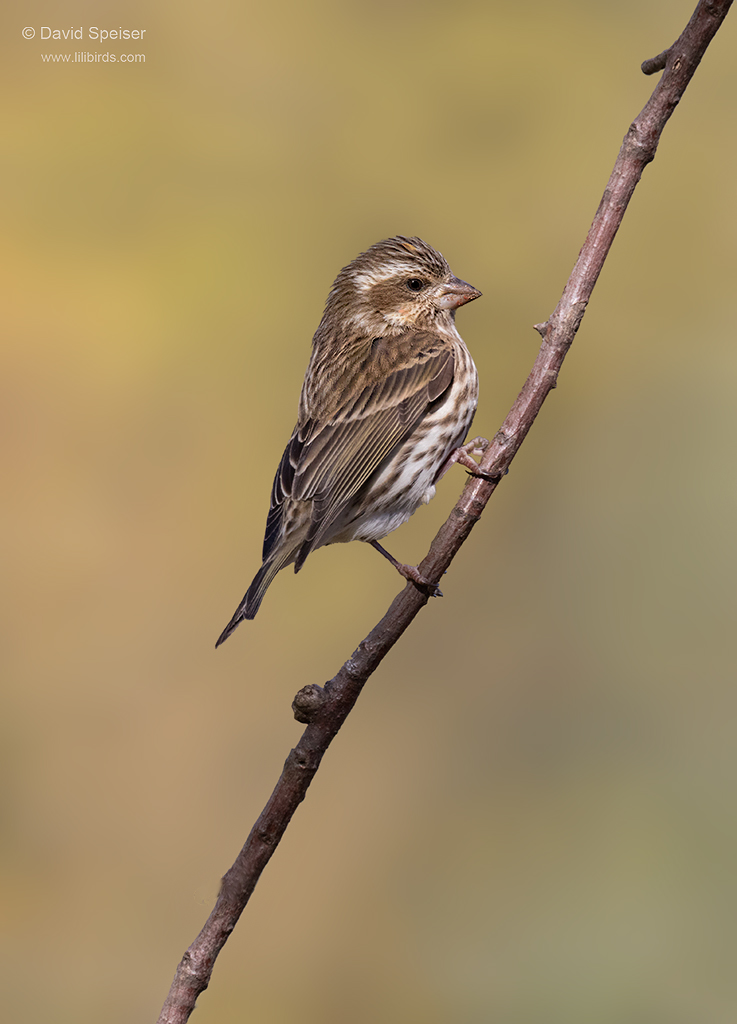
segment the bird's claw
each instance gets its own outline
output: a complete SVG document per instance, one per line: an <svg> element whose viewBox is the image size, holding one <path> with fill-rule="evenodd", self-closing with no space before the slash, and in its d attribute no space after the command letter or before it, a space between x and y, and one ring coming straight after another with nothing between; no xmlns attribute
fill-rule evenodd
<svg viewBox="0 0 737 1024"><path fill-rule="evenodd" d="M472 456L482 456L489 447L491 442L486 438L479 436L454 450L449 457L449 464L456 462L465 467L469 475L496 484L500 481L505 473L488 473L480 469L479 465Z"/></svg>
<svg viewBox="0 0 737 1024"><path fill-rule="evenodd" d="M459 447L456 452L471 456L475 456L479 457L483 455L490 446L490 441L486 438L482 436L477 436L470 441Z"/></svg>
<svg viewBox="0 0 737 1024"><path fill-rule="evenodd" d="M404 565L397 565L398 572L406 579L414 584L419 589L432 597L442 597L443 595L438 585L430 581L422 575L416 566Z"/></svg>
<svg viewBox="0 0 737 1024"><path fill-rule="evenodd" d="M439 480L455 462L468 469L470 475L478 477L494 483L499 482L500 476L488 474L479 469L479 465L472 456L481 456L489 447L491 442L486 438L479 436L452 451L446 460L437 478Z"/></svg>
<svg viewBox="0 0 737 1024"><path fill-rule="evenodd" d="M472 475L488 479L493 479L488 475L479 470L478 464L472 456L481 456L488 448L490 444L489 440L483 437L477 437L454 450L449 457L451 463L456 462L465 467Z"/></svg>
<svg viewBox="0 0 737 1024"><path fill-rule="evenodd" d="M492 474L483 472L477 468L476 470L467 470L467 475L477 478L482 479L495 484L501 480L504 474L500 473Z"/></svg>

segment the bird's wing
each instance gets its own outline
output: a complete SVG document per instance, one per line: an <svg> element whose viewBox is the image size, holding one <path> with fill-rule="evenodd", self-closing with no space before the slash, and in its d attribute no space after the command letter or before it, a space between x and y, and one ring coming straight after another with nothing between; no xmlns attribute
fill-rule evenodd
<svg viewBox="0 0 737 1024"><path fill-rule="evenodd" d="M454 358L452 347L442 336L427 334L407 334L368 348L364 372L351 379L368 381L362 388L351 387L351 397L344 402L336 401L330 414L298 424L286 448L274 481L264 544L264 560L271 553L280 536L285 499L312 500L311 524L296 560L295 570L299 569L310 551L318 544L352 499L388 455L407 439L431 404L447 392L453 382Z"/></svg>

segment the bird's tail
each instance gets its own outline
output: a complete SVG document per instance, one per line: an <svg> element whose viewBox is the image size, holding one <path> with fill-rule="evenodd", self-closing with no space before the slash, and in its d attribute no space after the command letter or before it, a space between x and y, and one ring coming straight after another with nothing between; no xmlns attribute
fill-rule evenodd
<svg viewBox="0 0 737 1024"><path fill-rule="evenodd" d="M267 589L280 569L293 560L294 553L287 550L279 557L265 561L257 573L233 616L219 637L215 646L219 647L231 634L243 620L249 620L254 618L259 608Z"/></svg>

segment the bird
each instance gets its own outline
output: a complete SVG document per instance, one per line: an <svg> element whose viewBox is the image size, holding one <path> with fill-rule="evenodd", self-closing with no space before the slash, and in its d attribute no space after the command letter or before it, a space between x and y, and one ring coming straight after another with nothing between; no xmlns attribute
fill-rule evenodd
<svg viewBox="0 0 737 1024"><path fill-rule="evenodd" d="M370 246L339 272L328 295L323 315L313 338L311 355L300 395L297 423L285 449L273 482L263 548L263 563L215 646L220 646L243 620L253 619L271 582L281 569L291 564L298 573L310 553L323 545L354 540L368 542L390 561L403 577L432 595L441 596L438 587L425 579L416 567L400 563L378 543L434 497L437 481L455 461L481 476L472 455L479 455L489 443L480 437L462 446L479 402L476 365L455 326L455 310L482 295L478 289L455 276L443 255L418 237L397 235Z"/></svg>

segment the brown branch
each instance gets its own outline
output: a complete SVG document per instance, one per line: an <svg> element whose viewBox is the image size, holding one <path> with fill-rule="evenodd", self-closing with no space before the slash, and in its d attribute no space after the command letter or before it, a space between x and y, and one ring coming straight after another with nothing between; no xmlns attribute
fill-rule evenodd
<svg viewBox="0 0 737 1024"><path fill-rule="evenodd" d="M551 389L555 387L559 370L578 329L590 297L630 199L646 165L654 158L660 136L709 44L729 10L732 0L701 0L683 33L669 49L642 65L646 75L662 68L666 70L647 104L629 128L593 222L557 308L546 323L535 326L544 339L530 375L479 466L485 477L471 477L445 524L441 527L419 569L428 580L438 582L479 518L502 476L507 470ZM296 747L289 754L279 781L231 869L224 876L218 900L202 931L183 956L159 1020L159 1024L182 1024L189 1018L199 994L207 987L217 956L235 926L257 882L303 798L327 748L357 700L364 684L429 599L410 582L392 603L387 613L325 687L305 686L294 699L295 718L308 724Z"/></svg>

